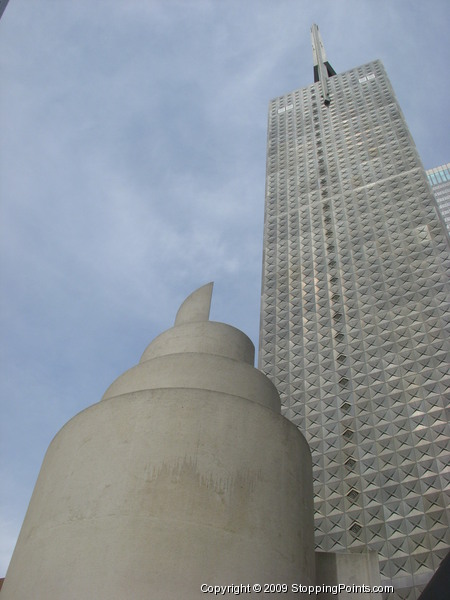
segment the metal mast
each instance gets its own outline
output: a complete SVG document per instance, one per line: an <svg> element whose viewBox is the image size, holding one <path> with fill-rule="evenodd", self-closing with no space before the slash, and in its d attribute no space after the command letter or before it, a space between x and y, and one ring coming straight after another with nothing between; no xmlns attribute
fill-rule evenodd
<svg viewBox="0 0 450 600"><path fill-rule="evenodd" d="M317 24L313 24L311 30L311 35L313 55L314 73L314 82L321 82L322 94L325 106L327 106L331 103L328 86L328 78L336 74L334 70L326 59L326 53Z"/></svg>

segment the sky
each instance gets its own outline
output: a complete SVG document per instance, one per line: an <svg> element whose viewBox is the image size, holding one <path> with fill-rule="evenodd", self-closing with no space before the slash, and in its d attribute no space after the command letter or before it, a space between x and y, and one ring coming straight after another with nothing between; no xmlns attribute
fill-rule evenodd
<svg viewBox="0 0 450 600"><path fill-rule="evenodd" d="M314 21L319 25L329 61L338 73L378 58L384 63L426 169L449 162L448 83L450 3L444 0L193 0L10 0L0 21L0 331L1 456L0 461L0 577L5 574L46 449L54 435L75 414L98 401L113 380L136 363L154 336L172 326L179 305L193 290L210 281L215 281L211 318L239 327L258 345L264 203L267 108L270 99L314 82L309 30Z"/></svg>

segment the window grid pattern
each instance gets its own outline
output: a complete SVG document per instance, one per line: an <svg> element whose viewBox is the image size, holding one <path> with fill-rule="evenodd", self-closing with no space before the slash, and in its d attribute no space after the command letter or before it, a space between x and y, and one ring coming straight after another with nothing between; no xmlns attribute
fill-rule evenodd
<svg viewBox="0 0 450 600"><path fill-rule="evenodd" d="M424 169L382 64L378 60L329 79L332 106L324 107L317 83L272 100L269 111L259 367L271 378L281 394L284 415L300 427L312 449L315 496L315 522L317 549L326 551L377 549L384 583L395 585L395 599L416 599L448 550L448 462L449 434L445 414L445 394L449 390L448 340L449 288L446 274L449 258L446 235L438 218Z"/></svg>
<svg viewBox="0 0 450 600"><path fill-rule="evenodd" d="M427 171L427 176L432 188L437 205L438 213L444 222L448 233L450 236L450 162L445 165L428 170Z"/></svg>

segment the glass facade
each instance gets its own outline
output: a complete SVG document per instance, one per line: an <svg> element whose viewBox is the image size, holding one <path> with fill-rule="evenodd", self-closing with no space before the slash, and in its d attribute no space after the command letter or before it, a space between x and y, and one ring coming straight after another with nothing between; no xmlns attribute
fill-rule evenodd
<svg viewBox="0 0 450 600"><path fill-rule="evenodd" d="M439 213L445 224L447 231L450 236L450 163L426 171L429 182L431 185L437 204Z"/></svg>
<svg viewBox="0 0 450 600"><path fill-rule="evenodd" d="M384 68L378 60L326 79L330 103L323 102L321 81L271 100L269 110L259 366L272 380L281 393L284 415L298 426L311 446L315 487L315 521L317 549L328 552L378 550L383 583L394 585L396 592L388 598L415 600L448 551L448 509L444 471L449 459L449 438L445 413L450 381L448 330L449 298L447 237L437 214L427 177Z"/></svg>

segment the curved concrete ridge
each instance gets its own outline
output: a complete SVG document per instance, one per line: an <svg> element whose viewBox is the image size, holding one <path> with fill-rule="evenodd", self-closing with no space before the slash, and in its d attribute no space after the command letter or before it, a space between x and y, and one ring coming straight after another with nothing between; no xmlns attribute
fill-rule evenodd
<svg viewBox="0 0 450 600"><path fill-rule="evenodd" d="M132 392L126 392L106 398L102 398L102 400L83 409L68 420L52 439L52 444L59 436L64 435L65 430L70 427L83 415L99 408L103 403L103 399L108 400L104 404L119 407L121 403L128 403L139 402L147 404L153 404L172 402L177 401L182 404L194 402L202 402L205 404L215 403L219 406L224 404L229 401L232 404L243 401L242 394L234 395L227 392L200 388L153 387L152 389L137 390ZM258 402L247 399L249 401L269 412L273 414L273 418L279 418L287 427L291 427L298 435L299 433L310 454L310 449L304 437L298 430L297 426L280 414L279 411L274 411L272 407L265 406ZM179 395L182 391L182 397Z"/></svg>
<svg viewBox="0 0 450 600"><path fill-rule="evenodd" d="M115 380L106 391L102 401L134 392L159 388L204 389L246 399L269 408L278 413L280 412L280 399L276 388L266 376L253 367L254 359L254 345L246 335L235 327L223 323L208 321L213 284L210 283L193 292L182 304L177 314L175 326L164 332L152 341L144 352L138 365L128 370Z"/></svg>
<svg viewBox="0 0 450 600"><path fill-rule="evenodd" d="M175 321L175 326L187 323L202 321L208 321L210 312L211 300L213 288L213 281L196 290L187 297L181 305L177 313Z"/></svg>
<svg viewBox="0 0 450 600"><path fill-rule="evenodd" d="M280 398L273 383L253 366L254 348L248 337L234 327L208 320L212 283L190 295L179 309L175 326L159 336L147 347L139 363L115 380L99 402L73 417L54 438L47 452L1 593L1 600L81 598L112 600L153 598L199 600L201 583L228 584L241 581L314 583L313 494L311 459L308 444L296 427L280 414Z"/></svg>
<svg viewBox="0 0 450 600"><path fill-rule="evenodd" d="M170 388L199 389L205 389L238 397L252 401L269 408L278 413L280 412L280 400L278 392L273 384L265 375L249 364L221 356L203 353L187 353L158 356L148 361L142 362L128 370L112 383L103 395L102 400L106 400L129 393L146 390Z"/></svg>
<svg viewBox="0 0 450 600"><path fill-rule="evenodd" d="M255 348L251 340L241 331L234 327L223 323L210 321L187 323L173 327L163 332L152 341L141 356L140 363L162 356L170 354L178 354L188 352L197 352L217 355L254 365Z"/></svg>

